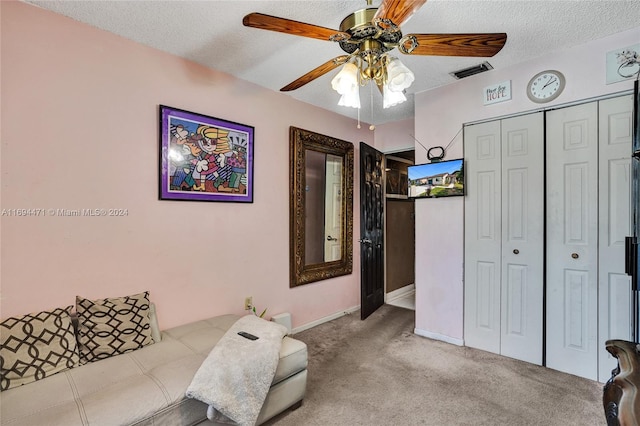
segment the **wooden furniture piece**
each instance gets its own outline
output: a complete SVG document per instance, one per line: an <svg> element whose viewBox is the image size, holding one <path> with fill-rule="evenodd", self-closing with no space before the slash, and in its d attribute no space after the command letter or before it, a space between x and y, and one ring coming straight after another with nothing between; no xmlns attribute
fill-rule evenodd
<svg viewBox="0 0 640 426"><path fill-rule="evenodd" d="M603 391L603 405L608 426L632 426L640 424L640 345L636 343L622 340L607 340L605 346L607 351L618 359L618 365L612 372L612 376L605 385Z"/></svg>

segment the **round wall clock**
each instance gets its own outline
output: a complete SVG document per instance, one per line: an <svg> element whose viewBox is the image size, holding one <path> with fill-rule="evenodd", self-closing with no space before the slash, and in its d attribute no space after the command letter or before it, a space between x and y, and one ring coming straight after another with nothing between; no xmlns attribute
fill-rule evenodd
<svg viewBox="0 0 640 426"><path fill-rule="evenodd" d="M556 99L562 92L565 86L565 77L561 72L554 70L545 70L532 77L527 86L527 94L530 100L539 103L545 103Z"/></svg>

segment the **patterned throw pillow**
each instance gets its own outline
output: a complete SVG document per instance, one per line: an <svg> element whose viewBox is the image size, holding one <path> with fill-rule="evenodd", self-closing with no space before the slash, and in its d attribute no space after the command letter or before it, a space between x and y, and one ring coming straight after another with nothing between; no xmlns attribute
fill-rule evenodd
<svg viewBox="0 0 640 426"><path fill-rule="evenodd" d="M149 292L139 294L117 298L94 300L85 299L79 296L76 297L76 309L78 317L78 342L80 346L81 363L91 362L138 349L154 342L151 335Z"/></svg>
<svg viewBox="0 0 640 426"><path fill-rule="evenodd" d="M6 390L42 379L62 371L79 365L79 357L76 339L73 326L69 315L72 305L65 309L60 308L49 311L8 318L0 322L0 391Z"/></svg>

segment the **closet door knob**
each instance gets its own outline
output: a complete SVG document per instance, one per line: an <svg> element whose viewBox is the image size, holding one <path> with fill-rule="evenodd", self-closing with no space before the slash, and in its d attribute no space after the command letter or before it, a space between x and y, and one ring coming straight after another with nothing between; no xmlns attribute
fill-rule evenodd
<svg viewBox="0 0 640 426"><path fill-rule="evenodd" d="M578 259L579 257L580 256L576 253L572 253L571 256L573 259Z"/></svg>
<svg viewBox="0 0 640 426"><path fill-rule="evenodd" d="M519 255L519 250L517 249L515 249L514 248L513 253L517 255L518 253Z"/></svg>

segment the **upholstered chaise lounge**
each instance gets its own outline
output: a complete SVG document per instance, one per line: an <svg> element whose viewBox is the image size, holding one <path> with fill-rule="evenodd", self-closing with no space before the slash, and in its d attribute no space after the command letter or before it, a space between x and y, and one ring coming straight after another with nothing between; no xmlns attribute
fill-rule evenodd
<svg viewBox="0 0 640 426"><path fill-rule="evenodd" d="M225 333L240 317L235 315L223 315L166 330L154 338L155 342L138 349L66 369L38 380L11 388L0 393L0 422L1 426L18 425L176 425L215 424L207 419L207 404L185 396L185 392L197 371L212 349ZM305 394L307 373L307 349L304 343L289 337L283 338L275 376L259 415L257 425L289 408L299 406ZM4 350L12 344L3 338Z"/></svg>

